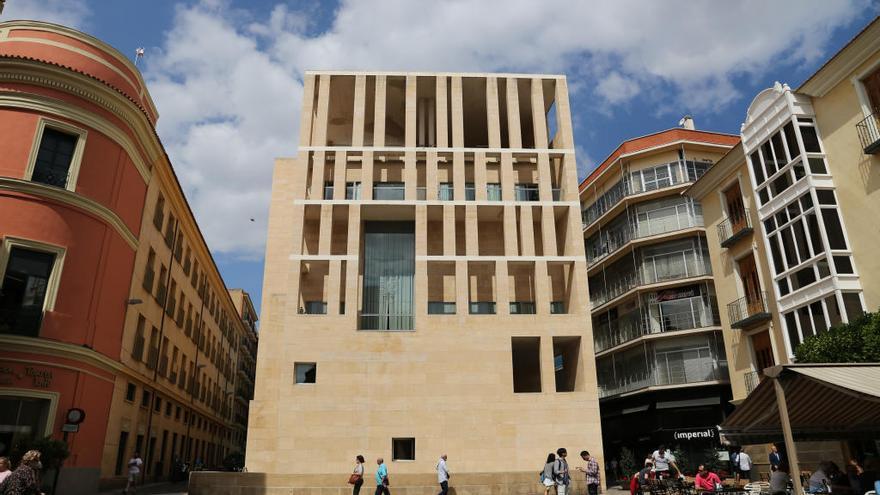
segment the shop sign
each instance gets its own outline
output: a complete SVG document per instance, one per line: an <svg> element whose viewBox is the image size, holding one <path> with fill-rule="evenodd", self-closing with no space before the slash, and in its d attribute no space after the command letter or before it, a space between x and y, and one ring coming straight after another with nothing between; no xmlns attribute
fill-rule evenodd
<svg viewBox="0 0 880 495"><path fill-rule="evenodd" d="M699 286L695 285L682 287L659 291L656 294L655 301L659 302L695 297L700 295L700 291Z"/></svg>
<svg viewBox="0 0 880 495"><path fill-rule="evenodd" d="M711 440L715 440L718 436L717 428L711 427L697 429L677 430L673 430L673 440L678 441L688 441Z"/></svg>
<svg viewBox="0 0 880 495"><path fill-rule="evenodd" d="M62 426L62 430L61 431L66 433L73 432L78 432L79 428L79 424L73 424L67 423Z"/></svg>
<svg viewBox="0 0 880 495"><path fill-rule="evenodd" d="M36 388L47 388L51 387L53 376L52 370L30 366L15 367L12 365L0 365L0 385L14 385L23 380L30 380L32 386Z"/></svg>

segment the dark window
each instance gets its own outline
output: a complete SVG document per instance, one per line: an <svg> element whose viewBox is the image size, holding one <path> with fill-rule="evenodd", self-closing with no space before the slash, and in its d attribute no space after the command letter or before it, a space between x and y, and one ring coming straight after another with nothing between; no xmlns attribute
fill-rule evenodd
<svg viewBox="0 0 880 495"><path fill-rule="evenodd" d="M776 227L774 218L772 217L771 217L764 221L764 224L767 235L774 231Z"/></svg>
<svg viewBox="0 0 880 495"><path fill-rule="evenodd" d="M782 141L780 132L776 132L771 138L771 141L776 159L778 169L785 165L789 161L789 157L787 157Z"/></svg>
<svg viewBox="0 0 880 495"><path fill-rule="evenodd" d="M125 400L131 402L135 400L137 388L135 384L129 383L127 385Z"/></svg>
<svg viewBox="0 0 880 495"><path fill-rule="evenodd" d="M818 137L816 132L815 127L809 126L802 126L800 127L805 149L806 152L811 152L820 153L821 151Z"/></svg>
<svg viewBox="0 0 880 495"><path fill-rule="evenodd" d="M786 144L788 145L788 149L792 158L797 157L800 153L799 147L795 136L793 124L790 122L784 126L783 131L785 136Z"/></svg>
<svg viewBox="0 0 880 495"><path fill-rule="evenodd" d="M43 133L32 176L32 181L63 188L67 185L69 170L78 138L77 136L46 127Z"/></svg>
<svg viewBox="0 0 880 495"><path fill-rule="evenodd" d="M777 236L771 236L769 240L774 267L774 271L777 275L786 269L785 268L778 245L778 241Z"/></svg>
<svg viewBox="0 0 880 495"><path fill-rule="evenodd" d="M150 402L151 395L149 391L145 390L142 393L141 407L145 408L149 406Z"/></svg>
<svg viewBox="0 0 880 495"><path fill-rule="evenodd" d="M312 362L313 363L295 363L295 384L311 384L316 383L316 363Z"/></svg>
<svg viewBox="0 0 880 495"><path fill-rule="evenodd" d="M55 254L15 247L12 246L0 292L0 334L4 333L36 337L39 333L43 312L44 302L52 269L55 259Z"/></svg>
<svg viewBox="0 0 880 495"><path fill-rule="evenodd" d="M322 301L306 301L304 304L304 314L327 314L327 303Z"/></svg>
<svg viewBox="0 0 880 495"><path fill-rule="evenodd" d="M772 152L770 142L769 140L761 146L761 150L768 177L772 176L778 169L775 162Z"/></svg>
<svg viewBox="0 0 880 495"><path fill-rule="evenodd" d="M819 276L819 280L830 276L830 272L829 263L827 259L823 258L823 259L817 261L816 265Z"/></svg>
<svg viewBox="0 0 880 495"><path fill-rule="evenodd" d="M774 197L780 194L789 187L791 186L791 181L788 172L785 172L774 180L771 185L771 192Z"/></svg>
<svg viewBox="0 0 880 495"><path fill-rule="evenodd" d="M518 301L516 302L510 302L509 305L510 314L535 314L535 310L536 310L534 302L526 302Z"/></svg>
<svg viewBox="0 0 880 495"><path fill-rule="evenodd" d="M415 438L392 438L392 461L398 461L402 460L411 461L415 460Z"/></svg>
<svg viewBox="0 0 880 495"><path fill-rule="evenodd" d="M165 414L165 415L170 417L172 412L172 404L170 401L166 401Z"/></svg>
<svg viewBox="0 0 880 495"><path fill-rule="evenodd" d="M832 295L825 299L825 303L827 308L831 327L834 327L838 325L842 322L842 318L839 307L837 301L836 296Z"/></svg>
<svg viewBox="0 0 880 495"><path fill-rule="evenodd" d="M164 208L165 202L164 197L160 194L158 197L154 212L153 221L154 227L161 232L164 221Z"/></svg>
<svg viewBox="0 0 880 495"><path fill-rule="evenodd" d="M805 211L809 209L813 206L813 202L811 197L809 193L808 193L801 196L800 201L802 210L804 210Z"/></svg>
<svg viewBox="0 0 880 495"><path fill-rule="evenodd" d="M805 340L806 339L811 336L815 333L812 326L809 308L806 306L799 308L796 311L802 334Z"/></svg>
<svg viewBox="0 0 880 495"><path fill-rule="evenodd" d="M812 248L814 253L817 254L824 252L824 247L821 238L817 218L815 213L809 213L806 215Z"/></svg>
<svg viewBox="0 0 880 495"><path fill-rule="evenodd" d="M759 185L765 181L765 179L760 160L757 150L750 157L753 170L756 179L756 183Z"/></svg>
<svg viewBox="0 0 880 495"><path fill-rule="evenodd" d="M833 259L836 271L842 274L850 274L854 273L854 272L851 260L849 256L834 256Z"/></svg>
<svg viewBox="0 0 880 495"><path fill-rule="evenodd" d="M513 337L511 340L513 383L514 393L520 393L541 392L540 353L540 337Z"/></svg>
<svg viewBox="0 0 880 495"><path fill-rule="evenodd" d="M777 282L779 290L781 296L785 296L786 295L790 292L789 290L789 286L787 280L788 279L783 278Z"/></svg>
<svg viewBox="0 0 880 495"><path fill-rule="evenodd" d="M793 274L792 278L793 286L794 284L793 290L797 290L812 283L816 281L816 277L815 272L812 266L807 267L799 270Z"/></svg>
<svg viewBox="0 0 880 495"><path fill-rule="evenodd" d="M803 163L800 161L793 163L792 167L795 177L795 182L806 176L806 172Z"/></svg>
<svg viewBox="0 0 880 495"><path fill-rule="evenodd" d="M829 245L831 249L846 249L847 247L842 228L837 211L833 209L826 208L821 210Z"/></svg>
<svg viewBox="0 0 880 495"><path fill-rule="evenodd" d="M566 314L566 309L564 301L551 301L551 314Z"/></svg>
<svg viewBox="0 0 880 495"><path fill-rule="evenodd" d="M816 191L818 203L822 205L835 205L836 201L833 190L820 189Z"/></svg>
<svg viewBox="0 0 880 495"><path fill-rule="evenodd" d="M784 228L781 232L781 238L788 268L796 266L799 262L795 248L795 245L791 231L791 228Z"/></svg>
<svg viewBox="0 0 880 495"><path fill-rule="evenodd" d="M796 242L800 257L800 262L803 262L810 258L811 256L807 243L806 233L805 232L802 221L800 219L792 223L792 228L794 233L794 237Z"/></svg>
<svg viewBox="0 0 880 495"><path fill-rule="evenodd" d="M783 209L778 212L777 212L775 216L776 220L778 226L782 226L783 224L787 223L788 219L786 212L787 211Z"/></svg>
<svg viewBox="0 0 880 495"><path fill-rule="evenodd" d="M785 314L786 329L789 338L789 342L793 352L800 343L800 340L797 327L795 312L793 311Z"/></svg>
<svg viewBox="0 0 880 495"><path fill-rule="evenodd" d="M842 294L844 309L847 315L848 321L852 322L858 319L865 313L858 293L853 293L851 292Z"/></svg>
<svg viewBox="0 0 880 495"><path fill-rule="evenodd" d="M827 174L827 169L825 165L824 159L819 157L808 157L809 167L812 174Z"/></svg>
<svg viewBox="0 0 880 495"><path fill-rule="evenodd" d="M154 407L154 411L157 412L161 412L162 400L159 396L155 398Z"/></svg>
<svg viewBox="0 0 880 495"><path fill-rule="evenodd" d="M120 432L115 465L115 475L121 475L123 466L125 461L125 456L129 432L125 431Z"/></svg>
<svg viewBox="0 0 880 495"><path fill-rule="evenodd" d="M428 314L456 314L456 306L455 302L442 302L428 301Z"/></svg>
<svg viewBox="0 0 880 495"><path fill-rule="evenodd" d="M764 187L766 188L761 189L758 191L759 195L759 199L762 204L765 204L769 201L769 197L768 188Z"/></svg>
<svg viewBox="0 0 880 495"><path fill-rule="evenodd" d="M555 381L556 392L569 392L577 390L578 386L578 371L580 367L580 349L581 341L580 337L552 337L553 346Z"/></svg>
<svg viewBox="0 0 880 495"><path fill-rule="evenodd" d="M809 305L812 313L813 319L813 323L816 333L822 332L828 329L825 319L823 307L821 301L817 301Z"/></svg>

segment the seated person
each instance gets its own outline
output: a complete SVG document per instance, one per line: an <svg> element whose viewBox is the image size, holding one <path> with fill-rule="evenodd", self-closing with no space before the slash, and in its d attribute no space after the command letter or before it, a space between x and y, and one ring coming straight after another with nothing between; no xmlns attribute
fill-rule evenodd
<svg viewBox="0 0 880 495"><path fill-rule="evenodd" d="M715 491L717 486L721 484L721 481L717 474L707 469L704 465L699 465L697 474L694 479L695 488L706 491Z"/></svg>

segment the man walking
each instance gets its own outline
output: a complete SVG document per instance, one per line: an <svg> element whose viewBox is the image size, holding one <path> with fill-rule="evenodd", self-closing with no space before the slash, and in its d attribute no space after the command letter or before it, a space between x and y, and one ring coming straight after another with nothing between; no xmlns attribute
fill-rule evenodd
<svg viewBox="0 0 880 495"><path fill-rule="evenodd" d="M143 464L143 462L138 452L134 452L133 457L128 462L128 480L123 493L134 493L135 486L140 473L140 469Z"/></svg>
<svg viewBox="0 0 880 495"><path fill-rule="evenodd" d="M450 475L448 471L446 463L447 455L443 453L440 457L436 466L438 478L438 483L440 484L441 490L438 495L447 495L448 491L448 482Z"/></svg>
<svg viewBox="0 0 880 495"><path fill-rule="evenodd" d="M751 481L751 475L752 461L749 455L744 451L740 451L738 458L739 465L740 479L746 481L747 483Z"/></svg>
<svg viewBox="0 0 880 495"><path fill-rule="evenodd" d="M598 495L601 486L601 482L598 462L593 458L590 455L588 451L585 450L580 453L581 458L587 463L585 468L577 467L578 470L585 473L586 482L588 495Z"/></svg>
<svg viewBox="0 0 880 495"><path fill-rule="evenodd" d="M569 467L566 459L567 455L567 452L565 448L559 448L557 451L557 458L554 464L553 471L554 479L556 483L557 491L557 495L568 495L568 490L570 483Z"/></svg>
<svg viewBox="0 0 880 495"><path fill-rule="evenodd" d="M388 475L387 467L385 466L383 458L378 458L377 463L378 467L375 476L377 486L375 491L375 495L390 495Z"/></svg>

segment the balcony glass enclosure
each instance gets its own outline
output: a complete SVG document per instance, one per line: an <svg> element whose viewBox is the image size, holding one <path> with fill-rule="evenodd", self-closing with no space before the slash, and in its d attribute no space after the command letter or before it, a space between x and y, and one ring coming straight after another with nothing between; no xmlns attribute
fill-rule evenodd
<svg viewBox="0 0 880 495"><path fill-rule="evenodd" d="M413 286L415 267L415 245L414 224L410 222L388 222L374 221L364 223L364 261L363 306L361 317L361 330L413 330Z"/></svg>

